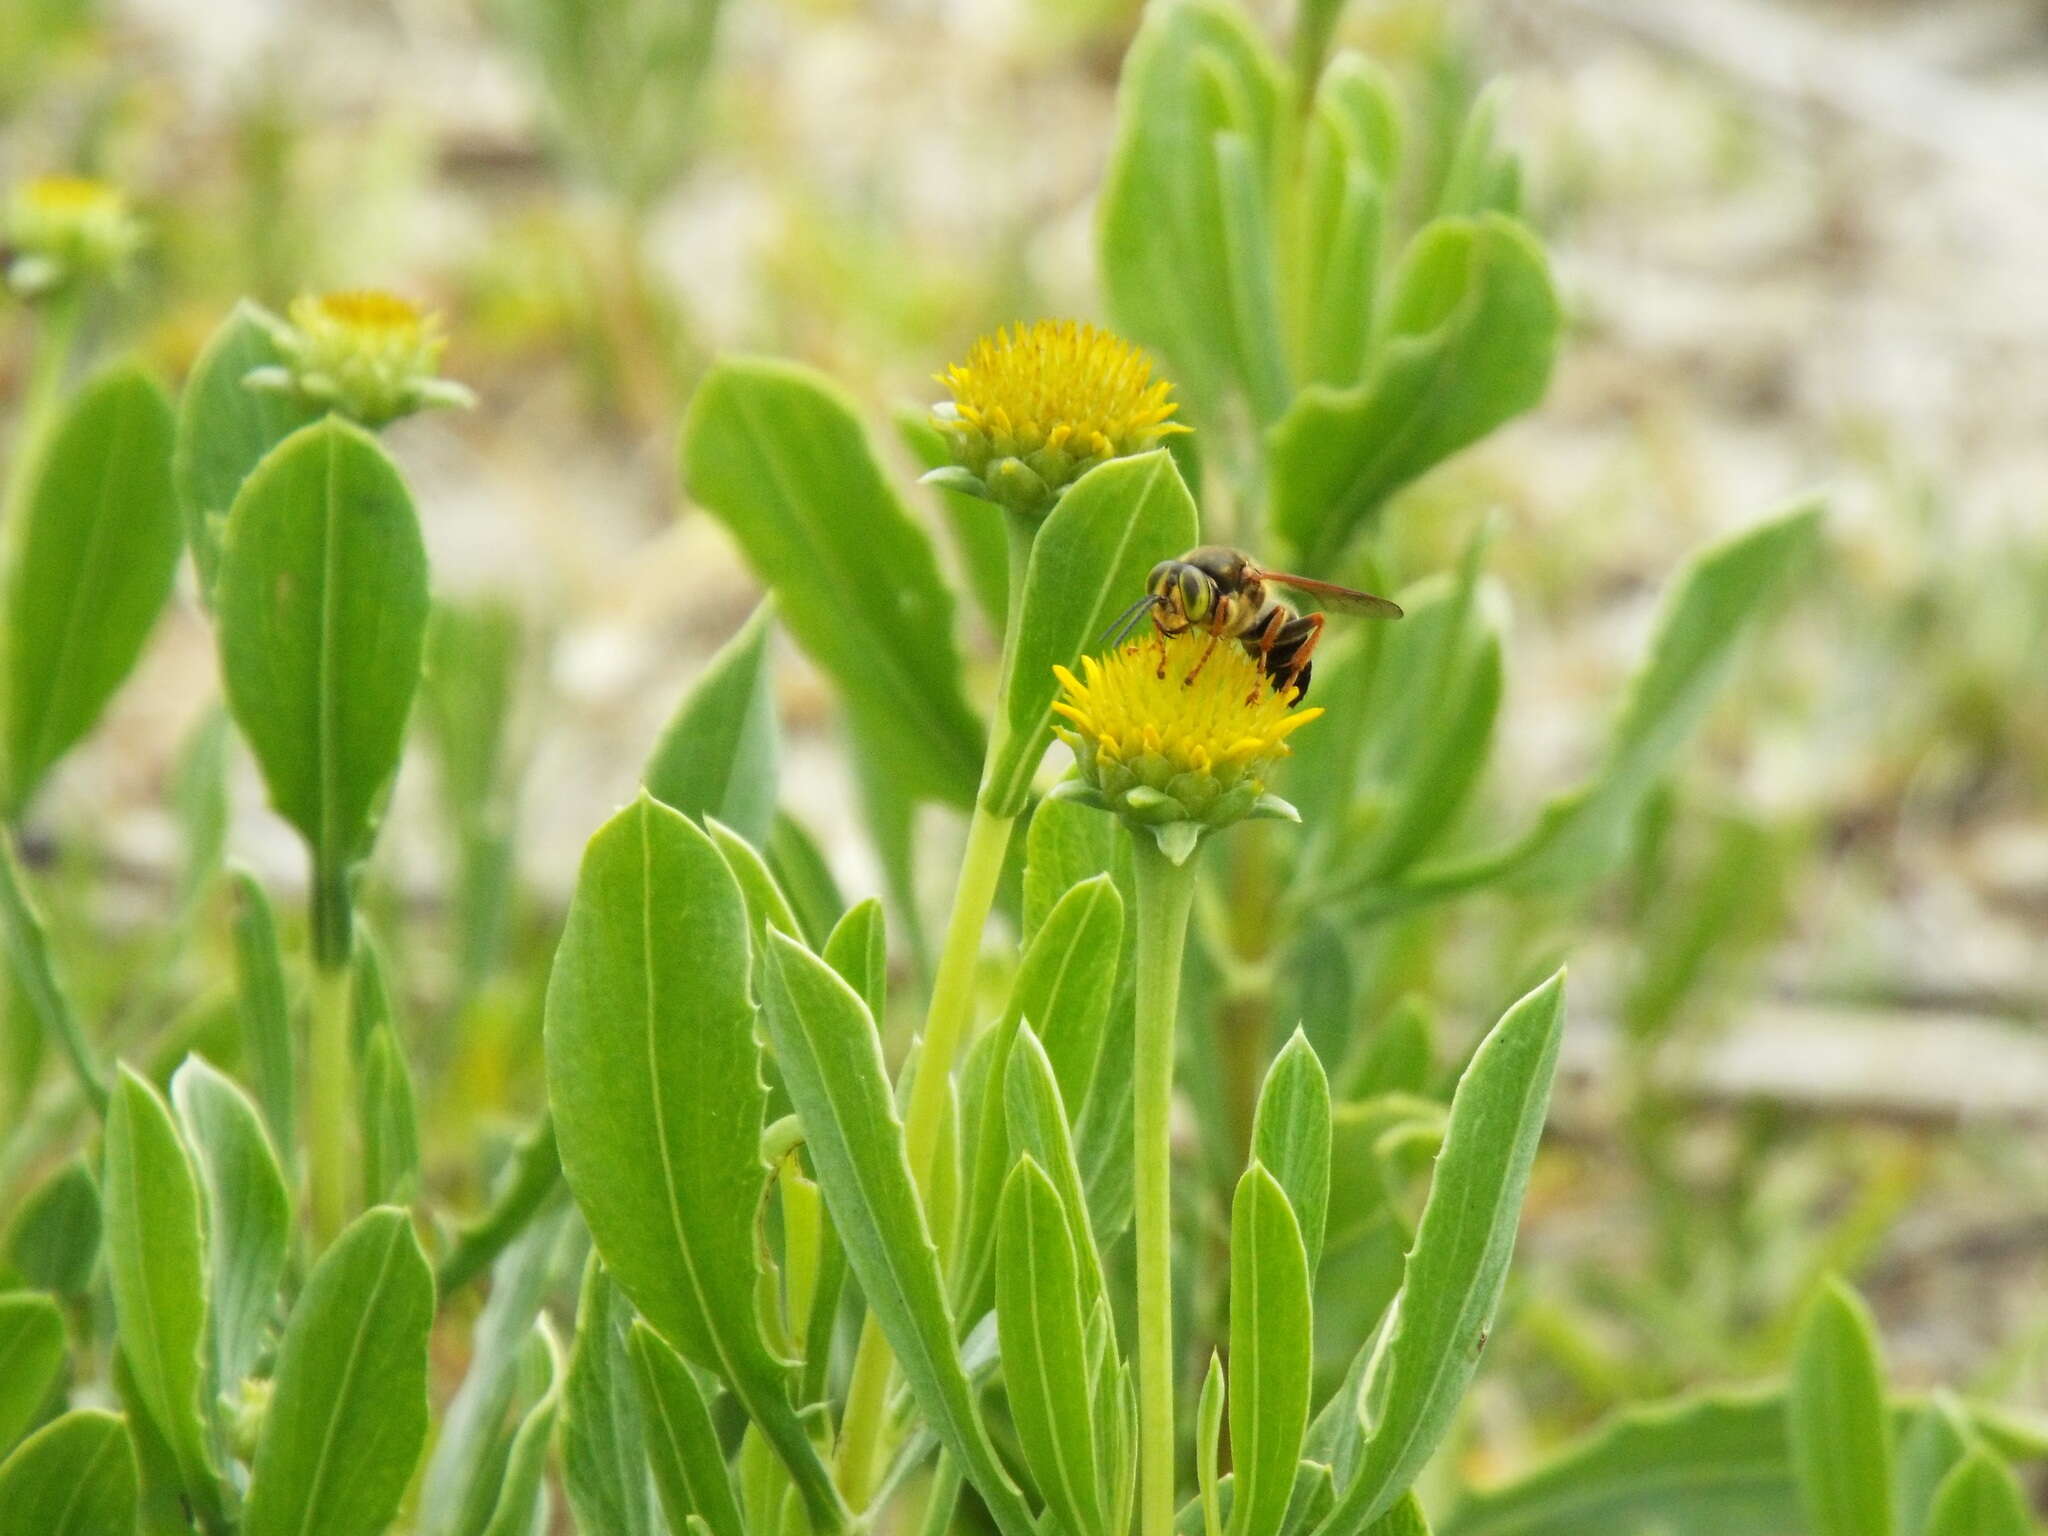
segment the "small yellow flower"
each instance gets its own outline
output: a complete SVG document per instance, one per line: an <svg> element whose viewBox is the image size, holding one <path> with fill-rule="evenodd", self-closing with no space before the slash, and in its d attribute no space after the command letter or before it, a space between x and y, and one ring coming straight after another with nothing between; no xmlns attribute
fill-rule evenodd
<svg viewBox="0 0 2048 1536"><path fill-rule="evenodd" d="M1253 816L1295 818L1291 806L1267 793L1266 781L1279 761L1290 754L1288 737L1324 712L1320 708L1296 709L1297 690L1276 691L1254 658L1235 640L1194 632L1136 640L1104 658L1083 657L1081 678L1062 666L1054 669L1064 694L1052 707L1068 724L1057 732L1075 751L1080 775L1064 793L1111 810L1154 831L1163 849L1179 863L1191 851L1201 832Z"/></svg>
<svg viewBox="0 0 2048 1536"><path fill-rule="evenodd" d="M5 218L6 282L21 297L32 298L86 279L120 280L144 233L120 190L97 180L68 176L49 176L29 180L10 196Z"/></svg>
<svg viewBox="0 0 2048 1536"><path fill-rule="evenodd" d="M1043 514L1070 483L1104 460L1147 451L1168 435L1189 430L1171 419L1178 409L1167 380L1152 378L1152 361L1141 351L1111 333L1079 323L1043 321L1000 331L975 343L965 360L937 377L953 398L934 407L934 421L950 437L957 464L930 477L934 481L1032 515Z"/></svg>
<svg viewBox="0 0 2048 1536"><path fill-rule="evenodd" d="M290 393L375 428L423 408L468 405L474 399L464 386L439 378L436 371L447 340L439 316L395 295L375 290L354 290L302 296L291 303L288 322L270 318L271 336L287 360L285 365L254 369L244 380L250 387Z"/></svg>

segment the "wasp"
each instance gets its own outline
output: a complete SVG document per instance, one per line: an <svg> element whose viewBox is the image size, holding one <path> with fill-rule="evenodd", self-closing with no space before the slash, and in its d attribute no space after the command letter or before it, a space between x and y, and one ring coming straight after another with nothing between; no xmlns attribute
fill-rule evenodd
<svg viewBox="0 0 2048 1536"><path fill-rule="evenodd" d="M1211 641L1185 681L1192 683L1221 639L1238 640L1277 690L1295 689L1295 704L1307 695L1312 659L1326 621L1324 611L1299 613L1267 589L1277 587L1308 594L1332 612L1399 619L1404 611L1389 599L1335 584L1259 567L1245 552L1228 546L1208 545L1156 565L1147 578L1147 593L1121 615L1111 629L1112 643L1120 643L1147 614L1162 637L1205 629Z"/></svg>

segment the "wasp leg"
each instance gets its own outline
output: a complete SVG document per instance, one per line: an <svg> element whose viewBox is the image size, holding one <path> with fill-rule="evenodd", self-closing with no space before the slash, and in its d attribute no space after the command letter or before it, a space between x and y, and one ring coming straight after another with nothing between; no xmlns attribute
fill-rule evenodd
<svg viewBox="0 0 2048 1536"><path fill-rule="evenodd" d="M1264 653L1267 675L1273 679L1277 690L1294 689L1297 695L1293 702L1298 705L1307 695L1311 672L1311 658L1319 642L1325 623L1325 614L1313 612L1284 622L1275 630L1270 624L1271 643Z"/></svg>
<svg viewBox="0 0 2048 1536"><path fill-rule="evenodd" d="M1258 663L1264 676L1274 678L1278 676L1272 658L1274 648L1288 624L1290 616L1286 610L1275 605L1255 638L1249 635L1245 637L1245 645ZM1245 700L1248 707L1258 703L1259 690L1256 684Z"/></svg>
<svg viewBox="0 0 2048 1536"><path fill-rule="evenodd" d="M1197 662L1184 680L1184 686L1192 685L1215 650L1219 639L1218 633L1212 629L1208 643Z"/></svg>

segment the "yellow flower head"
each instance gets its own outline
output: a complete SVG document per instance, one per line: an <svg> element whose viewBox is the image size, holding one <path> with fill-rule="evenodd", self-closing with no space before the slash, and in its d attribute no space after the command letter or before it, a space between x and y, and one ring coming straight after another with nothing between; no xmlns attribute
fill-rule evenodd
<svg viewBox="0 0 2048 1536"><path fill-rule="evenodd" d="M118 279L142 241L142 229L119 190L104 182L74 176L49 176L29 180L14 191L6 209L5 242L9 249L6 276L9 286L26 298L61 288L76 280L95 278Z"/></svg>
<svg viewBox="0 0 2048 1536"><path fill-rule="evenodd" d="M287 360L285 366L255 369L245 380L250 386L290 393L374 427L426 407L471 404L472 396L462 386L437 377L436 370L447 340L438 315L390 293L374 290L352 290L297 297L289 307L289 321L270 321L271 336Z"/></svg>
<svg viewBox="0 0 2048 1536"><path fill-rule="evenodd" d="M1171 419L1177 410L1168 380L1153 378L1151 361L1143 352L1113 334L1074 322L1043 322L1001 330L976 342L965 359L937 377L953 397L934 408L934 421L951 438L957 465L934 476L937 481L1030 514L1043 514L1063 489L1087 470L1108 459L1147 451L1168 435L1189 430Z"/></svg>
<svg viewBox="0 0 2048 1536"><path fill-rule="evenodd" d="M1202 831L1256 815L1293 818L1293 809L1266 792L1266 778L1288 753L1291 734L1324 713L1320 708L1296 709L1296 690L1276 691L1256 660L1236 640L1192 632L1138 639L1104 658L1082 657L1082 677L1056 667L1063 695L1052 707L1068 724L1057 733L1075 750L1080 776L1067 794L1115 811L1155 832L1168 855L1184 860Z"/></svg>

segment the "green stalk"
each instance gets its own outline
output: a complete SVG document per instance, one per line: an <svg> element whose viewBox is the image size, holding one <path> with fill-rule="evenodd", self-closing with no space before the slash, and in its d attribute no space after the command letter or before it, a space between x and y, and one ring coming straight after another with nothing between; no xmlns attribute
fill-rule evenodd
<svg viewBox="0 0 2048 1536"><path fill-rule="evenodd" d="M350 969L346 966L316 965L314 972L307 1091L307 1123L310 1201L316 1250L324 1250L340 1232L349 1214L352 1187L349 1134L353 1105L351 1045Z"/></svg>
<svg viewBox="0 0 2048 1536"><path fill-rule="evenodd" d="M4 508L12 513L28 490L34 465L59 403L81 315L80 297L73 291L53 297L41 313L19 416L16 421Z"/></svg>
<svg viewBox="0 0 2048 1536"><path fill-rule="evenodd" d="M1195 879L1193 864L1176 865L1161 852L1148 831L1132 829L1136 887L1136 1020L1134 1077L1134 1180L1137 1280L1136 1286L1140 1536L1172 1536L1175 1514L1175 1364L1172 1315L1170 1117L1180 976Z"/></svg>

